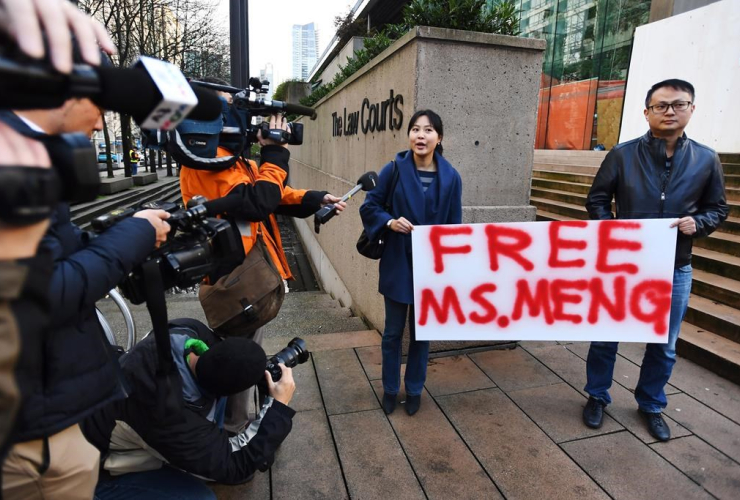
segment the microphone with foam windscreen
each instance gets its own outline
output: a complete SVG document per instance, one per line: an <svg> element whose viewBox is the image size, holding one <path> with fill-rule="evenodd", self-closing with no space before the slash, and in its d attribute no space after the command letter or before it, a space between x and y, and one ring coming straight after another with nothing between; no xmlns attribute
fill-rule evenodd
<svg viewBox="0 0 740 500"><path fill-rule="evenodd" d="M0 108L11 109L47 109L59 107L69 98L88 98L104 109L130 115L141 125L156 111L163 109L163 94L172 95L172 88L164 85L161 80L158 85L154 76L141 65L134 68L118 68L107 66L76 65L70 74L58 73L47 64L30 61L21 63L0 55ZM184 117L196 120L211 121L221 116L222 106L220 100L214 92L195 86L189 86L197 99L197 105L187 113L166 115L160 127L153 128L173 129ZM183 110L188 103L192 104L192 95L190 100L180 92L164 104L171 105L173 113L179 108Z"/></svg>
<svg viewBox="0 0 740 500"><path fill-rule="evenodd" d="M356 185L347 193L341 197L340 201L345 202L361 190L364 191L369 191L375 188L378 183L378 178L377 173L373 171L370 171L363 174L358 180ZM320 231L320 226L328 221L336 215L337 211L335 204L328 204L316 212L314 216L314 228L317 235Z"/></svg>

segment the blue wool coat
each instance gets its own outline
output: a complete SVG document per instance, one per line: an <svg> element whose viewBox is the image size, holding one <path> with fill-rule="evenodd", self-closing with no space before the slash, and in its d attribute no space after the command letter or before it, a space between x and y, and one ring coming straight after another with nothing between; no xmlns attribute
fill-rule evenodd
<svg viewBox="0 0 740 500"><path fill-rule="evenodd" d="M380 262L379 292L389 299L406 304L413 304L414 298L413 288L412 249L411 235L398 233L386 228L388 220L404 217L415 225L460 224L462 219L462 205L461 200L462 184L460 175L444 157L435 151L435 159L438 170L437 177L425 193L410 151L397 153L395 161L400 175L392 197L390 214L384 208L386 197L391 188L393 173L392 162L384 166L379 175L378 186L367 194L366 198L360 209L360 213L364 227L371 240L386 231L386 247Z"/></svg>

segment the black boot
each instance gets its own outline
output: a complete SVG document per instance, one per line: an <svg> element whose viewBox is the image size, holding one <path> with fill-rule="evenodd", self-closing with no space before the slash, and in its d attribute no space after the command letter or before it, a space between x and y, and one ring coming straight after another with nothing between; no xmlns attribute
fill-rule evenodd
<svg viewBox="0 0 740 500"><path fill-rule="evenodd" d="M383 397L382 404L383 409L386 414L392 414L396 407L396 394L391 395L391 394L384 393Z"/></svg>
<svg viewBox="0 0 740 500"><path fill-rule="evenodd" d="M582 417L585 425L591 428L597 429L601 427L603 423L603 412L606 405L602 402L592 397L589 397L588 401L583 410Z"/></svg>
<svg viewBox="0 0 740 500"><path fill-rule="evenodd" d="M654 413L645 412L641 410L638 410L646 422L649 434L660 441L668 441L670 438L670 429L662 416L660 412Z"/></svg>
<svg viewBox="0 0 740 500"><path fill-rule="evenodd" d="M420 407L421 395L415 396L407 396L406 401L406 412L411 416L418 412Z"/></svg>

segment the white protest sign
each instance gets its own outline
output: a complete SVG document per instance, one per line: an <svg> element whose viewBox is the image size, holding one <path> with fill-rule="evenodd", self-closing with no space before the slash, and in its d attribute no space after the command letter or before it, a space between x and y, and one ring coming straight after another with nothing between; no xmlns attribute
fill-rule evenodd
<svg viewBox="0 0 740 500"><path fill-rule="evenodd" d="M667 343L677 229L669 227L673 219L647 219L643 220L577 221L417 226L412 233L416 334L418 340L527 340L606 341Z"/></svg>

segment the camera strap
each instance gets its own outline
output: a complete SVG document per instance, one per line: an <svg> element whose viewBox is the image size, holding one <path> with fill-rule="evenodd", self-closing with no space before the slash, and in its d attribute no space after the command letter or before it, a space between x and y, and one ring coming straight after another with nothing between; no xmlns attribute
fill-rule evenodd
<svg viewBox="0 0 740 500"><path fill-rule="evenodd" d="M158 419L176 422L183 418L182 382L172 356L164 287L160 271L159 263L155 258L145 262L142 266L146 295L146 303L152 322L157 353L157 367L155 376L156 386L156 411Z"/></svg>

